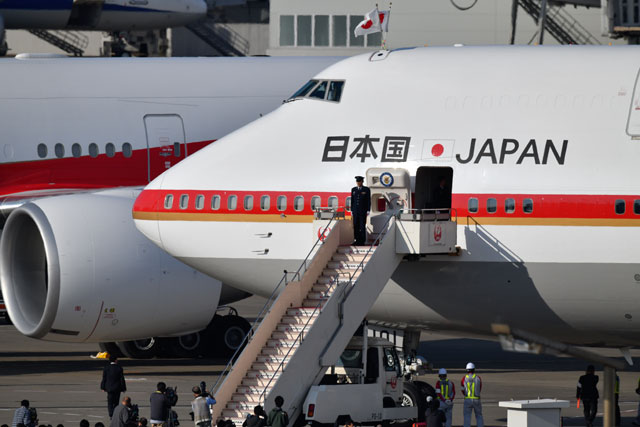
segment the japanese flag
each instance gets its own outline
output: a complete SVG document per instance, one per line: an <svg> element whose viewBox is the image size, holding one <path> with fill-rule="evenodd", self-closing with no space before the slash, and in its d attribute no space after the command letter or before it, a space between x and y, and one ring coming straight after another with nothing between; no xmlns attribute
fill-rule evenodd
<svg viewBox="0 0 640 427"><path fill-rule="evenodd" d="M366 14L365 19L357 25L354 31L355 37L359 36L378 32L382 31L381 27L380 18L380 13L376 6L373 10Z"/></svg>
<svg viewBox="0 0 640 427"><path fill-rule="evenodd" d="M379 19L381 30L381 31L386 32L388 32L388 26L390 11L379 11Z"/></svg>
<svg viewBox="0 0 640 427"><path fill-rule="evenodd" d="M422 154L422 160L450 161L453 157L454 151L454 146L455 140L424 140Z"/></svg>

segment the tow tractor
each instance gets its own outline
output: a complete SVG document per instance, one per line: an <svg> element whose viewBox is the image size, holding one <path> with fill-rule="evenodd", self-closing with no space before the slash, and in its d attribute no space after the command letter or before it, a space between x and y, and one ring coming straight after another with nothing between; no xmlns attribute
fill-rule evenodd
<svg viewBox="0 0 640 427"><path fill-rule="evenodd" d="M335 367L331 367L319 385L310 388L303 405L303 413L308 424L314 425L331 424L344 424L344 420L349 418L358 424L387 424L393 421L422 420L425 411L426 397L419 386L409 381L404 381L404 373L400 358L394 345L387 339L363 336L353 337ZM417 406L402 406L408 402L406 396L410 396Z"/></svg>

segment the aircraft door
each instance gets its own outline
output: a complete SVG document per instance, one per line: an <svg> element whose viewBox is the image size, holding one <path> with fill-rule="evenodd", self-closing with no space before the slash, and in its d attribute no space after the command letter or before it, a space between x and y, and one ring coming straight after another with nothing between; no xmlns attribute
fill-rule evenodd
<svg viewBox="0 0 640 427"><path fill-rule="evenodd" d="M148 179L150 181L186 157L185 133L182 118L178 115L146 115L144 119L147 140L148 156Z"/></svg>
<svg viewBox="0 0 640 427"><path fill-rule="evenodd" d="M416 174L415 187L415 198L414 209L451 209L452 180L453 176L453 169L449 167L419 167Z"/></svg>
<svg viewBox="0 0 640 427"><path fill-rule="evenodd" d="M369 234L375 235L379 234L387 221L388 215L383 214L388 211L397 211L411 208L410 191L410 179L409 174L405 169L395 168L369 168L366 173L367 184L370 188L371 192L371 210L369 219L368 230Z"/></svg>

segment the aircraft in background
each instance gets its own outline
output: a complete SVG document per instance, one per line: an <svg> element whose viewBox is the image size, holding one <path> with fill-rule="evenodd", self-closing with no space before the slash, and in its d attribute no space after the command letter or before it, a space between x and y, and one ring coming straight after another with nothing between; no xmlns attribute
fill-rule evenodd
<svg viewBox="0 0 640 427"><path fill-rule="evenodd" d="M6 29L25 29L106 31L110 32L155 29L183 26L204 19L207 11L207 6L204 0L93 0L89 1L75 0L5 0L0 3L0 56L5 55L8 49L4 35Z"/></svg>
<svg viewBox="0 0 640 427"><path fill-rule="evenodd" d="M0 94L0 118L3 139L0 148L1 285L8 312L18 331L28 336L52 341L110 343L106 346L114 352L114 341L127 356L148 357L157 353L159 342L147 337L181 336L167 340L172 354L187 355L202 351L205 344L228 353L237 346L249 324L239 316L214 316L218 307L248 296L180 263L150 243L134 226L130 212L140 187L206 145L277 107L303 82L337 59L331 58L289 58L47 59L27 57L0 60L0 79L9 83ZM189 333L200 331L207 339Z"/></svg>
<svg viewBox="0 0 640 427"><path fill-rule="evenodd" d="M445 330L493 336L492 325L500 323L565 343L624 348L640 342L640 264L636 243L640 238L640 168L640 96L638 48L634 47L434 47L384 51L347 58L319 73L288 102L275 111L219 140L155 179L139 196L132 210L138 229L167 252L189 265L232 286L254 294L269 296L284 270L295 272L321 231L313 227L314 212L320 207L348 206L355 175L368 175L373 194L370 230L386 209L450 208L456 221L458 256L434 255L401 260L366 318L409 330ZM451 206L435 206L434 194L443 178L450 193ZM396 192L401 185L409 195L399 208L385 199L385 186Z"/></svg>

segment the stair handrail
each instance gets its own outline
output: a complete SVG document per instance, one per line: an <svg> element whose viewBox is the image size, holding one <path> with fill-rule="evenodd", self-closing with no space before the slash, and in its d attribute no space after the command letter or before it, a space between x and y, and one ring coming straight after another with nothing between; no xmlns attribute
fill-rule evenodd
<svg viewBox="0 0 640 427"><path fill-rule="evenodd" d="M264 400L266 392L269 387L284 364L286 359L290 354L299 339L301 344L302 342L305 330L313 318L315 314L323 305L324 301L320 301L316 306L301 330L288 348L287 353L283 357L281 361L266 385L264 387L258 401L260 404L264 405ZM329 283L329 288L328 292L335 286L337 286L339 273L331 277L333 281Z"/></svg>
<svg viewBox="0 0 640 427"><path fill-rule="evenodd" d="M284 282L286 286L290 281L287 280L289 274L293 274L294 280L296 276L300 281L300 272L304 266L306 271L306 264L308 260L312 255L319 243L323 243L326 233L330 226L338 217L338 209L328 208L318 208L315 213L320 212L320 209L324 211L333 212L327 224L296 272L292 273L285 270L282 278L272 292L270 296L252 324L249 330L245 335L242 341L227 364L225 368L219 376L211 391L214 396L222 385L221 381L232 368L234 363L244 350L246 344L263 319L263 314L269 310L278 299L276 296L278 290Z"/></svg>

